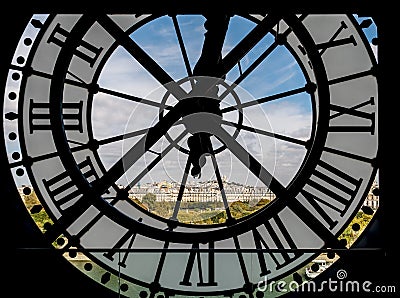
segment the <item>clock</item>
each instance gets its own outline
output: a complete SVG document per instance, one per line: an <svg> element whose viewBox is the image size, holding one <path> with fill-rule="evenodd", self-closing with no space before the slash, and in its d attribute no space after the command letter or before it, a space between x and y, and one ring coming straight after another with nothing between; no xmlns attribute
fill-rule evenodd
<svg viewBox="0 0 400 298"><path fill-rule="evenodd" d="M307 15L251 14L235 15L217 13L204 15L114 14L66 14L34 15L26 26L9 67L3 109L3 129L9 170L27 208L34 217L46 240L74 266L106 287L129 297L171 297L241 295L262 297L258 285L290 276L317 256L322 249L341 249L345 245L337 239L360 209L377 173L378 135L378 109L377 62L370 44L363 31L372 21L358 22L353 15ZM49 219L42 225L41 216Z"/></svg>

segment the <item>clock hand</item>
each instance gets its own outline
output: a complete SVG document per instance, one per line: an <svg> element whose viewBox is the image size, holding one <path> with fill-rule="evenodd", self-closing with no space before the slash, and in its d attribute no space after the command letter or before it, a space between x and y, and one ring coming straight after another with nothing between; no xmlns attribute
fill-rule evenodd
<svg viewBox="0 0 400 298"><path fill-rule="evenodd" d="M230 18L230 17L224 14L209 14L204 16L207 18L204 26L207 31L204 35L205 37L202 49L201 55L194 68L193 73L196 76L202 76L221 77L222 75L221 71L219 68L221 62L222 56L222 49Z"/></svg>
<svg viewBox="0 0 400 298"><path fill-rule="evenodd" d="M179 100L177 105L170 110L156 125L149 129L148 134L141 139L121 158L116 162L100 180L96 185L96 195L100 195L114 182L129 168L168 131L170 127L186 114L195 113L207 108L206 106L212 104L210 100L203 101L202 98L188 99L186 93L176 84L172 84L174 86L168 90ZM229 22L229 16L216 14L218 15L208 15L205 25L207 30L201 56L198 61L194 69L194 75L214 75L218 73L217 67L221 59L221 52L225 36ZM153 62L150 57L139 48L110 18L104 16L100 19L100 23L107 28L108 32L121 36L121 42L132 55L147 66L152 66L148 70L161 82L171 84L170 78L163 71L158 69L158 65L153 67ZM199 93L203 96L217 95L218 89L213 80L200 80L189 94L193 95ZM195 166L191 173L196 176L200 174L200 156L203 150L199 150L200 154L197 159L198 152L196 150L195 158L191 158L191 162ZM206 135L200 131L194 138L199 137L197 145L206 144Z"/></svg>
<svg viewBox="0 0 400 298"><path fill-rule="evenodd" d="M143 177L161 161L164 156L174 148L177 146L178 142L182 140L187 134L188 132L185 130L173 140L170 143L162 152L158 153L158 156L145 167L125 188L126 191L130 189L135 185L140 182Z"/></svg>
<svg viewBox="0 0 400 298"><path fill-rule="evenodd" d="M205 164L205 159L204 154L211 154L212 152L211 143L209 134L202 132L193 134L190 138L189 136L187 143L190 150L189 156L189 160L193 166L191 172L191 176L201 178L201 169Z"/></svg>
<svg viewBox="0 0 400 298"><path fill-rule="evenodd" d="M228 132L224 130L221 126L218 125L212 128L212 133L252 172L259 179L278 197L284 198L287 194L286 188L266 169L249 153L239 144L235 138L231 136Z"/></svg>
<svg viewBox="0 0 400 298"><path fill-rule="evenodd" d="M169 92L175 96L178 100L187 96L187 94L172 78L167 72L142 49L126 32L107 15L100 15L97 20L106 31L118 41L120 45L126 49L128 53L132 55L157 81L166 88L167 88Z"/></svg>
<svg viewBox="0 0 400 298"><path fill-rule="evenodd" d="M237 142L237 140L221 127L223 121L222 116L212 112L204 112L202 113L194 113L183 117L183 121L188 130L193 134L202 134L202 136L209 135L207 136L213 135L227 147L251 172L266 186L272 191L274 192L277 197L287 197L287 189L266 169L250 154ZM204 150L200 152L200 155L212 152L209 148L208 151ZM202 141L206 140L204 137Z"/></svg>
<svg viewBox="0 0 400 298"><path fill-rule="evenodd" d="M108 188L112 184L120 178L125 172L128 169L139 160L139 158L145 154L161 137L165 135L170 128L182 117L187 101L180 101L156 124L153 127L149 128L147 134L144 136L119 159L94 185L89 193L91 195L96 197L102 195Z"/></svg>
<svg viewBox="0 0 400 298"><path fill-rule="evenodd" d="M219 77L221 73L219 66L222 58L222 49L230 19L229 15L218 14L205 14L206 20L204 24L206 31L203 45L201 55L194 68L193 73L196 76ZM204 154L210 154L213 152L210 139L210 134L202 132L196 132L188 140L188 146L190 150L189 161L193 166L191 172L191 176L200 178L201 174L201 169L205 163ZM193 89L193 91L199 93L204 97L217 98L218 89L217 85L218 81L211 78L199 79ZM198 113L212 109L215 113L219 114L219 100L211 101L197 98Z"/></svg>

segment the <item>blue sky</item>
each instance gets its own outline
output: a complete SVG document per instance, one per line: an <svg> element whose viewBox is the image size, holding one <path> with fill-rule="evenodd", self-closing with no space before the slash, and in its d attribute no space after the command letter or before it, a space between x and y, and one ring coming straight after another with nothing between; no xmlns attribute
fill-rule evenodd
<svg viewBox="0 0 400 298"><path fill-rule="evenodd" d="M246 109L244 114L247 125L304 140L309 138L312 114L310 97L306 92ZM285 47L277 47L239 86L249 96L242 96L241 101L249 101L304 86L305 78L295 60ZM138 44L155 60L159 63L175 81L185 78L187 74L172 19L166 15L149 23L131 34L131 38ZM268 170L275 172L277 177L284 185L292 178L302 161L305 153L305 149L297 145L265 137L255 136L245 132L239 136L238 141L255 155L264 156L259 161L268 164ZM104 70L100 83L111 88L115 88L115 84L119 84L121 89L131 94L152 97L159 83L153 78L123 49L119 49L110 59ZM205 30L203 25L205 20L203 16L186 15L177 17L191 68L195 65L201 53ZM223 56L227 53L251 30L255 27L254 23L242 17L236 16L231 18L223 49ZM185 164L185 156L169 155L164 159L169 166L162 168L155 167L147 178L157 181L165 179L178 181ZM227 152L221 152L221 171L232 180L245 180L250 183L254 182L246 169L240 167L239 162ZM243 71L257 59L266 48L273 42L274 38L269 34L264 37L240 62ZM144 113L155 122L157 118L157 111L150 112L150 109L142 110L136 106L129 108L127 103L127 110L132 109L136 111L131 114L129 119L134 118L136 122L132 129L139 129L149 124L140 126L140 115ZM227 75L227 81L234 82L239 75L239 68L237 64ZM366 32L370 41L376 35L376 28L373 24ZM171 169L175 166L178 174L162 175L166 168ZM233 111L228 117L234 123L235 116ZM103 122L101 132L107 131L107 127ZM112 78L107 75L108 70L107 65L113 74ZM118 75L114 72L121 67L121 71ZM232 171L236 167L242 168L238 171ZM207 177L212 177L212 169L211 171ZM226 164L227 159L232 162ZM158 100L156 95L153 99Z"/></svg>
<svg viewBox="0 0 400 298"><path fill-rule="evenodd" d="M310 98L305 92L295 95L245 109L244 123L249 126L306 140L310 134L311 116ZM241 102L251 101L255 99L304 86L305 79L295 60L284 47L277 47L272 54L257 67L235 90L240 96ZM95 97L92 117L94 137L100 139L148 127L157 122L160 110L146 105L140 105L122 99L99 93ZM107 62L99 79L100 86L125 93L159 101L165 91L155 79L128 53L119 46ZM185 78L187 74L172 19L166 16L148 23L131 34L131 38L143 48L153 59L157 61L174 80ZM305 153L304 148L294 144L256 135L243 131L237 138L238 142L250 152L285 184L292 178L302 161ZM205 31L203 25L205 20L203 16L186 15L177 17L190 64L192 70L200 55ZM150 172L144 181L180 180L187 156L171 152ZM234 181L254 184L254 177L226 150L217 156L222 174ZM223 55L229 52L256 24L239 16L231 18L223 49ZM139 137L112 144L100 148L99 152L106 167L111 166ZM240 62L243 72L273 41L273 37L269 34L260 41ZM237 64L227 75L227 82L235 81L239 74L239 68ZM376 35L376 27L373 23L369 28L364 30L370 42ZM234 111L226 114L226 120L236 122L238 113ZM212 179L214 170L208 167L203 179ZM165 138L157 145L159 150L163 150L169 143ZM154 156L150 155L140 161L141 166L147 164ZM177 136L182 128L178 126L171 131L171 136ZM222 106L234 103L228 95ZM38 30L29 25L27 30L35 30L31 35L36 34ZM180 143L185 148L187 137ZM168 103L173 104L174 100L169 98ZM34 17L44 19L45 15ZM110 115L110 110L116 111Z"/></svg>
<svg viewBox="0 0 400 298"><path fill-rule="evenodd" d="M309 136L311 121L311 103L308 94L300 94L247 109L244 114L246 125L253 127L305 139ZM240 84L239 89L247 95L240 97L241 102L249 101L266 96L304 86L305 79L294 59L284 47L279 47L244 80ZM187 77L187 74L171 17L162 17L147 24L131 34L131 38L138 44L155 60L159 63L175 81ZM115 89L118 83L118 89L135 95L152 97L153 89L159 85L124 49L118 49L110 58L106 65L100 80L100 85ZM304 148L286 147L292 145L264 137L244 132L237 139L242 146L251 151L254 156L258 156L258 160L268 166L271 172L275 171L277 166L283 166L279 174L284 182L288 182L300 165L305 153ZM205 20L204 16L178 16L178 21L192 70L201 53L205 30L203 26ZM221 172L231 180L254 184L257 180L227 151L220 154ZM231 20L223 48L223 55L230 51L256 24L236 15ZM179 154L175 155L171 154L165 157L164 162L169 164L168 168L178 165L177 174L169 173L166 177L162 172L166 170L155 166L149 176L150 180L179 180L184 167L186 157ZM125 111L134 110L128 119L136 119L134 125L129 123L130 129L137 130L148 126L148 120L145 124L139 125L145 113L147 119L157 120L157 111L130 103L123 103L126 107ZM274 40L272 36L267 35L240 61L243 72ZM108 128L113 126L98 120L100 128L96 131L102 134L99 138L108 136L114 133ZM227 81L234 81L239 75L239 69L236 65L227 75ZM233 111L226 118L234 122L237 117ZM203 175L204 179L212 178L214 172L210 168L208 175ZM276 152L277 147L285 147L287 152L280 150ZM118 152L117 144L112 144L114 152ZM122 69L119 74L114 73L116 69ZM241 171L231 170L238 167ZM116 153L114 160L119 159ZM102 102L99 95L98 102ZM285 160L278 162L278 158Z"/></svg>

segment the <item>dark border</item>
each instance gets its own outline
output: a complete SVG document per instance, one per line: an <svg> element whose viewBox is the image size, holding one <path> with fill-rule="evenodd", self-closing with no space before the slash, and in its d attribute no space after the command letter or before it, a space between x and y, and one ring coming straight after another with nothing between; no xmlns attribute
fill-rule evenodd
<svg viewBox="0 0 400 298"><path fill-rule="evenodd" d="M221 1L228 9L246 12L274 11L320 13L355 13L373 17L378 26L379 48L379 56L378 79L380 100L379 117L380 154L378 158L379 170L380 198L381 205L376 219L368 229L367 237L358 242L359 247L381 247L385 253L379 254L365 252L356 257L352 254L341 258L335 265L339 269L348 269L352 280L369 280L397 286L397 293L400 289L397 265L395 240L398 235L395 224L398 210L395 205L398 198L396 157L398 149L394 143L398 137L397 128L398 110L393 106L398 99L398 87L397 71L391 64L396 60L394 54L397 38L391 28L396 29L393 8L380 3L365 0L349 1L340 0L333 2L296 1L294 5L283 5L276 0L273 4L263 3L273 1L246 1L246 7L237 1ZM7 292L7 296L24 297L39 295L44 298L49 297L117 297L116 293L107 291L95 282L82 282L81 273L61 260L50 250L26 250L20 248L33 247L47 247L32 222L16 192L12 187L13 182L7 174L6 160L2 158L0 164L2 171L0 182L3 213L6 220L3 230L4 234L2 240L3 245L7 250L5 256L6 265L2 269L6 276L0 293ZM192 1L164 1L162 7L150 2L138 5L133 1L115 1L104 3L100 7L94 8L89 4L85 4L72 0L61 4L54 1L37 1L28 3L2 3L3 16L0 21L0 25L2 29L0 53L0 83L6 80L8 64L12 57L14 49L31 13L68 13L94 11L121 12L185 12L203 11L216 8L212 1L203 1L196 3ZM285 295L298 297L337 296L325 293ZM0 157L5 155L4 140L0 138ZM351 297L372 297L373 295L349 293ZM5 86L1 84L0 91L3 96ZM389 266L395 268L393 273L388 270ZM344 293L339 293L341 297L348 296ZM13 254L8 254L8 249L12 250ZM335 270L331 270L330 274L335 274ZM391 295L380 295L385 298ZM321 280L329 275L321 276Z"/></svg>

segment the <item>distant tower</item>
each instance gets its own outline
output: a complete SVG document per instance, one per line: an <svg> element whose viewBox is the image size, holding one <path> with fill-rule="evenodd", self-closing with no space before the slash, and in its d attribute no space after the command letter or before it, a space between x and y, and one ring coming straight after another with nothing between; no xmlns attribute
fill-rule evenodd
<svg viewBox="0 0 400 298"><path fill-rule="evenodd" d="M138 189L140 189L141 185L139 180L139 182L137 184Z"/></svg>

